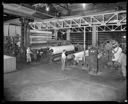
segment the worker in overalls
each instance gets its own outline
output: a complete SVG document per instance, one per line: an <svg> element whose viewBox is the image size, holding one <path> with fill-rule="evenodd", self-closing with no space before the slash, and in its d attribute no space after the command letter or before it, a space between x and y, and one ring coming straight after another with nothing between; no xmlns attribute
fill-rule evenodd
<svg viewBox="0 0 128 104"><path fill-rule="evenodd" d="M30 63L31 61L31 54L32 54L30 46L29 46L26 51L27 63Z"/></svg>
<svg viewBox="0 0 128 104"><path fill-rule="evenodd" d="M122 48L120 47L119 46L118 42L114 41L112 41L112 54L113 54L112 58L113 66L117 68L120 67L121 63L120 65L121 61L120 63L120 57L122 52Z"/></svg>
<svg viewBox="0 0 128 104"><path fill-rule="evenodd" d="M120 45L115 41L113 41L112 46L112 51L113 55L112 60L114 62L118 62L120 56L122 52L122 48L118 46Z"/></svg>
<svg viewBox="0 0 128 104"><path fill-rule="evenodd" d="M64 70L66 61L66 53L65 55L66 51L67 50L63 50L63 51L61 55L61 61L62 63L61 70Z"/></svg>

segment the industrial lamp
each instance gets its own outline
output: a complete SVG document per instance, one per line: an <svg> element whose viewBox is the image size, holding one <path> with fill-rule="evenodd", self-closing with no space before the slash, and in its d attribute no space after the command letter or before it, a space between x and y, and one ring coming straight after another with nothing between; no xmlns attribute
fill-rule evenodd
<svg viewBox="0 0 128 104"><path fill-rule="evenodd" d="M46 7L46 11L49 11L49 7L47 5Z"/></svg>
<svg viewBox="0 0 128 104"><path fill-rule="evenodd" d="M86 4L84 2L82 5L84 9L86 5Z"/></svg>

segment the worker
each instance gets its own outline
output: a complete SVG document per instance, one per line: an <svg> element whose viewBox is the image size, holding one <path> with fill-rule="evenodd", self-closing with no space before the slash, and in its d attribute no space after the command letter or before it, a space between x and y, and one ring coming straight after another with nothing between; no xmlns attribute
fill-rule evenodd
<svg viewBox="0 0 128 104"><path fill-rule="evenodd" d="M61 57L62 67L61 65L61 70L64 70L65 66L66 56L65 52L66 54L66 50L63 50Z"/></svg>
<svg viewBox="0 0 128 104"><path fill-rule="evenodd" d="M31 61L31 54L32 54L30 46L29 46L26 51L27 51L26 55L27 59L27 63L30 63Z"/></svg>
<svg viewBox="0 0 128 104"><path fill-rule="evenodd" d="M112 44L112 51L113 55L112 60L114 62L118 62L118 60L122 52L122 48L118 46L120 45L115 41L113 41Z"/></svg>
<svg viewBox="0 0 128 104"><path fill-rule="evenodd" d="M112 42L114 43L111 45L113 45L113 49L112 52L114 55L113 54L114 58L113 56L112 61L114 62L114 66L115 64L119 66L120 64L122 74L123 74L124 79L126 79L126 55L122 53L122 48L118 46L120 45L116 42Z"/></svg>

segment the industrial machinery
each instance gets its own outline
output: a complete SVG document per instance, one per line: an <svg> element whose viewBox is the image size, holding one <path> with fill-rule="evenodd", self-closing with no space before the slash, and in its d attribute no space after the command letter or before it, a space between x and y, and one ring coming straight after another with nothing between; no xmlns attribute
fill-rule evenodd
<svg viewBox="0 0 128 104"><path fill-rule="evenodd" d="M41 58L43 55L43 58L41 59L50 58L48 59L54 61L52 62L57 61L61 60L60 59L61 54L63 50L66 50L68 54L71 53L73 53L75 48L73 44L72 46L70 41L58 40L54 39L53 36L52 31L44 31L30 30L30 41L31 49L34 50L38 50L41 54L42 52ZM52 50L53 52L50 51Z"/></svg>
<svg viewBox="0 0 128 104"><path fill-rule="evenodd" d="M69 51L73 51L75 49L74 46L75 45L64 45L66 46L62 46L50 47L50 50L53 50L53 54L56 54L64 52L62 51L64 50Z"/></svg>
<svg viewBox="0 0 128 104"><path fill-rule="evenodd" d="M52 40L53 40L52 37L52 32L50 31L40 31L34 30L30 30L30 41L31 49L36 49L47 48L48 47L47 42L47 41Z"/></svg>
<svg viewBox="0 0 128 104"><path fill-rule="evenodd" d="M66 50L66 53L69 54L74 53L75 47L74 45L63 45L65 46L60 46L50 47L49 50L52 50L52 60L53 62L60 61L61 57L61 54L63 50Z"/></svg>

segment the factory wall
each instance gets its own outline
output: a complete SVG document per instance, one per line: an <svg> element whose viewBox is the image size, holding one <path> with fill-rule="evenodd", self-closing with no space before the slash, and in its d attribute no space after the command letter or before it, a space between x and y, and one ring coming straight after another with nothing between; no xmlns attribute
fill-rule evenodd
<svg viewBox="0 0 128 104"><path fill-rule="evenodd" d="M75 44L80 43L78 44L83 44L84 34L83 32L78 32L80 33L70 33L70 38L72 43ZM92 42L92 36L91 32L86 32L86 44L90 45Z"/></svg>
<svg viewBox="0 0 128 104"><path fill-rule="evenodd" d="M21 37L21 26L14 25L4 24L4 29L3 33L4 31L4 36L16 36L16 34L19 34Z"/></svg>
<svg viewBox="0 0 128 104"><path fill-rule="evenodd" d="M119 42L120 43L126 43L126 40L122 37L125 36L126 36L126 32L99 32L98 34L98 38L99 42L101 39L103 41L109 39L113 39Z"/></svg>
<svg viewBox="0 0 128 104"><path fill-rule="evenodd" d="M108 39L113 39L119 42L120 43L126 43L126 39L122 37L125 36L126 36L126 32L99 32L98 35L98 42L101 41L110 40ZM78 43L83 44L84 35L81 31L81 33L70 33L70 38L72 43L74 44ZM92 33L90 32L86 32L86 45L88 45L92 44Z"/></svg>

